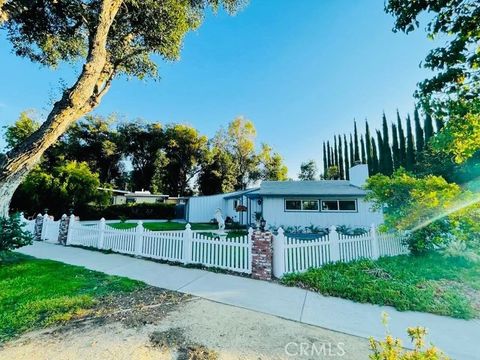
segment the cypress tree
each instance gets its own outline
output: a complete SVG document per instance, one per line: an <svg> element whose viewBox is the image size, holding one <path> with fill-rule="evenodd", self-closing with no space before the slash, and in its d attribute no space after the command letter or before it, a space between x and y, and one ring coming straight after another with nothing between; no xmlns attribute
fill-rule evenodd
<svg viewBox="0 0 480 360"><path fill-rule="evenodd" d="M393 172L393 168L392 153L390 145L389 136L388 126L385 113L383 113L382 125L383 135L382 144L383 146L381 151L384 164L384 174L387 175L391 175Z"/></svg>
<svg viewBox="0 0 480 360"><path fill-rule="evenodd" d="M399 143L399 164L405 168L406 168L406 139L403 128L402 123L399 113L397 109L397 124Z"/></svg>
<svg viewBox="0 0 480 360"><path fill-rule="evenodd" d="M340 135L338 135L338 151L339 163L339 167L340 179L345 179L344 164L343 157L342 144L342 140Z"/></svg>
<svg viewBox="0 0 480 360"><path fill-rule="evenodd" d="M379 171L379 162L377 152L377 147L375 141L375 140L372 136L371 138L372 154L372 175L377 174Z"/></svg>
<svg viewBox="0 0 480 360"><path fill-rule="evenodd" d="M323 171L324 177L327 173L328 165L328 160L327 155L325 142L323 142Z"/></svg>
<svg viewBox="0 0 480 360"><path fill-rule="evenodd" d="M383 141L381 132L378 130L376 130L378 149L377 153L378 159L378 172L386 175L385 157L382 150L384 147L384 143Z"/></svg>
<svg viewBox="0 0 480 360"><path fill-rule="evenodd" d="M435 120L437 133L440 132L444 125L444 124L443 120L438 117L435 117Z"/></svg>
<svg viewBox="0 0 480 360"><path fill-rule="evenodd" d="M353 144L352 135L350 132L350 142L349 146L350 150L350 162L351 166L354 166L355 164L354 148Z"/></svg>
<svg viewBox="0 0 480 360"><path fill-rule="evenodd" d="M362 164L366 164L366 160L365 145L363 137L363 135L361 135L360 138L360 142L361 160Z"/></svg>
<svg viewBox="0 0 480 360"><path fill-rule="evenodd" d="M415 133L416 145L416 149L417 153L419 153L423 151L424 147L424 134L423 130L421 126L419 114L418 107L415 107L414 113Z"/></svg>
<svg viewBox="0 0 480 360"><path fill-rule="evenodd" d="M354 119L354 160L356 163L360 161L360 155L359 148L358 135L356 122Z"/></svg>
<svg viewBox="0 0 480 360"><path fill-rule="evenodd" d="M328 140L327 142L327 169L332 166L331 153L330 144ZM326 173L325 174L326 176Z"/></svg>
<svg viewBox="0 0 480 360"><path fill-rule="evenodd" d="M365 124L366 130L365 134L366 144L366 151L367 161L369 172L369 174L373 174L372 159L372 150L371 137L368 122L369 121L365 120Z"/></svg>
<svg viewBox="0 0 480 360"><path fill-rule="evenodd" d="M339 165L338 151L337 144L336 136L334 134L334 165L338 167Z"/></svg>
<svg viewBox="0 0 480 360"><path fill-rule="evenodd" d="M350 168L348 146L346 135L344 133L344 150L345 172L345 176L346 180L349 180L349 170Z"/></svg>
<svg viewBox="0 0 480 360"><path fill-rule="evenodd" d="M425 143L425 147L427 147L430 140L433 136L433 131L434 133L433 126L433 121L431 116L429 112L427 112L424 121L424 129Z"/></svg>
<svg viewBox="0 0 480 360"><path fill-rule="evenodd" d="M408 171L412 171L415 163L415 154L414 143L414 139L412 131L412 128L410 115L407 115L407 142L406 159L406 163L405 167Z"/></svg>
<svg viewBox="0 0 480 360"><path fill-rule="evenodd" d="M397 129L396 125L393 123L391 124L392 134L392 149L393 167L394 169L398 169L401 165L400 158L400 151L399 146Z"/></svg>

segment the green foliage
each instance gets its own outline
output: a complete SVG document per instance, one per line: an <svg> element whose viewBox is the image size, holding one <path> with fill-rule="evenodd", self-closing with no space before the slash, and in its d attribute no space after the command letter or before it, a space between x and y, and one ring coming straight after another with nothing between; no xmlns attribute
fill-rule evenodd
<svg viewBox="0 0 480 360"><path fill-rule="evenodd" d="M258 176L261 180L272 181L286 181L288 178L288 167L284 164L282 156L278 153L273 151L272 147L264 143L261 146L260 154L259 152L258 156L259 166L258 172Z"/></svg>
<svg viewBox="0 0 480 360"><path fill-rule="evenodd" d="M99 207L89 206L80 208L74 213L77 215L83 220L98 220L102 218L108 219L118 219L122 217L129 219L171 219L175 218L175 204L169 204L161 203L155 204L142 203L138 204L130 204L112 205L104 207Z"/></svg>
<svg viewBox="0 0 480 360"><path fill-rule="evenodd" d="M396 339L387 331L386 339L382 341L378 341L373 338L369 338L370 347L372 354L368 357L372 360L448 360L450 359L434 346L425 347L425 338L427 334L427 330L425 328L417 326L418 327L410 327L407 329L407 333L410 338L413 345L413 350L405 350L400 339Z"/></svg>
<svg viewBox="0 0 480 360"><path fill-rule="evenodd" d="M316 180L317 178L317 173L318 171L316 163L314 160L310 160L306 162L302 162L301 166L300 167L300 172L298 175L298 179L303 181L307 181Z"/></svg>
<svg viewBox="0 0 480 360"><path fill-rule="evenodd" d="M340 225L336 227L336 231L341 234L343 235L352 236L358 236L363 235L369 232L369 230L361 227L357 227L353 228L349 226L345 225Z"/></svg>
<svg viewBox="0 0 480 360"><path fill-rule="evenodd" d="M378 174L368 179L366 187L369 192L365 200L372 202L374 208L383 210L386 228L400 230L411 230L408 240L410 249L415 253L422 252L445 246L454 239L460 239L468 244L475 245L474 236L480 229L477 224L480 217L479 208L473 196L470 192L462 190L458 184L449 183L440 176L428 175L418 179L400 168L390 177Z"/></svg>
<svg viewBox="0 0 480 360"><path fill-rule="evenodd" d="M85 207L89 202L96 202L100 204L105 204L108 200L108 193L99 191L100 182L98 174L92 172L85 162L67 161L49 171L44 170L39 166L29 173L26 178L17 191L12 202L12 208L23 211L27 213L43 212L44 208L48 207L52 214L60 216L71 208L78 209Z"/></svg>
<svg viewBox="0 0 480 360"><path fill-rule="evenodd" d="M78 315L86 312L95 305L96 300L101 296L110 295L121 292L128 292L144 287L142 283L129 279L106 275L102 273L87 270L81 267L72 266L53 261L36 259L16 253L10 253L0 265L0 342L7 340L23 332L36 328L50 325L57 322L66 321Z"/></svg>
<svg viewBox="0 0 480 360"><path fill-rule="evenodd" d="M0 265L2 256L5 252L13 250L31 244L33 240L32 234L27 231L23 228L23 224L19 213L15 213L17 214L13 214L8 218L0 218Z"/></svg>
<svg viewBox="0 0 480 360"><path fill-rule="evenodd" d="M340 174L339 169L337 166L333 165L328 168L327 172L324 176L324 179L329 180L337 180L340 178Z"/></svg>
<svg viewBox="0 0 480 360"><path fill-rule="evenodd" d="M7 144L7 147L11 149L17 146L40 127L40 123L33 119L32 112L30 111L22 111L19 117L14 124L5 127L5 140Z"/></svg>
<svg viewBox="0 0 480 360"><path fill-rule="evenodd" d="M383 257L376 261L363 260L347 263L340 262L326 265L320 268L313 268L303 273L287 274L282 279L282 283L291 286L298 286L312 290L328 296L340 297L363 303L367 303L392 306L401 311L419 311L467 319L480 317L480 310L474 305L480 291L480 265L458 257L445 257L438 253L432 253L421 257L405 255L393 257Z"/></svg>

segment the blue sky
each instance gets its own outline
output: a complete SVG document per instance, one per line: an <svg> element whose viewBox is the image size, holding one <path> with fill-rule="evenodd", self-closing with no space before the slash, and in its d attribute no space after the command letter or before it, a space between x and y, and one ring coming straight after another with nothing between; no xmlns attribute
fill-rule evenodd
<svg viewBox="0 0 480 360"><path fill-rule="evenodd" d="M418 66L433 45L421 30L408 35L392 32L393 18L383 12L383 1L375 0L353 1L349 0L251 0L250 4L234 18L222 13L207 16L203 25L199 30L187 36L180 61L173 63L160 63L161 81L146 81L118 79L95 112L104 115L115 112L129 119L140 118L151 121L189 123L211 137L220 126L226 126L235 116L242 115L254 121L258 134L258 143L267 142L282 154L289 169L289 175L295 177L303 160L314 159L321 164L322 143L338 133L351 132L354 117L362 124L366 117L372 126L379 126L383 110L389 120L394 120L397 107L402 115L413 110L413 94L417 83L429 74ZM48 113L53 101L58 97L61 84L72 84L76 70L66 65L55 71L40 67L10 53L4 34L0 34L0 80L0 125L7 125L14 121L23 109L35 109L41 114Z"/></svg>

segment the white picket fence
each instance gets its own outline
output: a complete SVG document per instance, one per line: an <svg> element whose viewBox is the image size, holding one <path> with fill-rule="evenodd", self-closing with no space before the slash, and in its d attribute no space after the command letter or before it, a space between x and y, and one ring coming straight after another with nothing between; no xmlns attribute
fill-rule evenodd
<svg viewBox="0 0 480 360"><path fill-rule="evenodd" d="M242 273L251 273L251 253L252 249L251 240L253 230L249 229L248 234L236 237L216 238L191 230L191 226L187 224L184 231L151 231L143 227L143 222L139 221L134 229L115 229L107 225L103 219L98 223L86 225L76 221L71 216L67 240L67 245L79 245L150 258L178 262L185 264L199 264L210 267L215 267Z"/></svg>
<svg viewBox="0 0 480 360"><path fill-rule="evenodd" d="M41 240L43 241L58 242L59 232L60 220L55 221L54 219L48 216L44 216L41 235Z"/></svg>
<svg viewBox="0 0 480 360"><path fill-rule="evenodd" d="M369 231L365 235L351 236L343 235L337 232L335 225L330 228L329 234L310 239L301 239L285 235L283 229L279 228L273 242L273 275L279 278L287 273L307 271L310 268L318 268L330 262L342 261L347 262L363 258L368 259L377 259L381 256L393 256L402 254L406 254L410 251L403 243L404 236L400 234L379 234L373 224Z"/></svg>
<svg viewBox="0 0 480 360"><path fill-rule="evenodd" d="M29 220L25 218L23 213L24 212L20 213L20 219L21 221L24 225L24 229L28 231L32 234L34 234L35 230L35 220Z"/></svg>

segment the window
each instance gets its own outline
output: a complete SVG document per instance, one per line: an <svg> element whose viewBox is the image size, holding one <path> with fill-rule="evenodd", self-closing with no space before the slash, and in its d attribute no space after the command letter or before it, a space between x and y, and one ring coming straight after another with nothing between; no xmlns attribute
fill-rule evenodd
<svg viewBox="0 0 480 360"><path fill-rule="evenodd" d="M288 211L318 211L319 209L319 201L317 200L285 200L285 210Z"/></svg>
<svg viewBox="0 0 480 360"><path fill-rule="evenodd" d="M356 200L323 200L322 203L322 211L355 211L357 210L356 205Z"/></svg>

